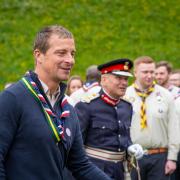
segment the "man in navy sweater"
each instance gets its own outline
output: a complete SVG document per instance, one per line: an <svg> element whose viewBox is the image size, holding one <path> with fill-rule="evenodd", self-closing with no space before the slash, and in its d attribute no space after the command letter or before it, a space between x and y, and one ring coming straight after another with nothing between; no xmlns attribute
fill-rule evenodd
<svg viewBox="0 0 180 180"><path fill-rule="evenodd" d="M77 116L72 106L68 104L65 94L65 85L62 81L67 80L74 63L75 47L74 39L72 33L62 26L54 25L42 29L37 35L34 44L35 72L29 71L23 78L0 94L0 180L60 180L64 179L64 168L67 167L71 170L73 175L76 179L87 180L93 179L104 180L110 179L100 170L88 161L83 148L81 135L78 122Z"/></svg>

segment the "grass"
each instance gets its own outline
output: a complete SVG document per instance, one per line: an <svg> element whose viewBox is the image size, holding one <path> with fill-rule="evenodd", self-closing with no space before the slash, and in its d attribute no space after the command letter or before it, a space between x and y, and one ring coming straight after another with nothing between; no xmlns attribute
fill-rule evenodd
<svg viewBox="0 0 180 180"><path fill-rule="evenodd" d="M0 7L0 64L1 69L0 74L0 89L3 89L5 83L18 80L28 69L33 69L34 63L32 52L33 41L36 33L41 28L47 25L56 24L61 24L73 32L76 40L77 55L76 56L76 64L73 70L72 74L78 74L85 77L85 69L92 64L99 64L109 60L125 57L132 59L142 55L148 55L152 57L157 61L162 60L169 60L174 66L174 68L180 68L179 40L180 4L178 0L167 0L163 1L157 0L116 0L112 1L108 0L63 0L59 1L47 0L0 0Z"/></svg>

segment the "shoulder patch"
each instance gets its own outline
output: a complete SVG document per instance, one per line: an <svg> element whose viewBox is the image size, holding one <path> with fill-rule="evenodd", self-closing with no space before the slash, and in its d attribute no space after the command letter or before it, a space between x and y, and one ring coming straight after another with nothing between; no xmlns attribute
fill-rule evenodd
<svg viewBox="0 0 180 180"><path fill-rule="evenodd" d="M98 93L86 93L81 99L82 102L90 103L90 102L100 96L100 94Z"/></svg>

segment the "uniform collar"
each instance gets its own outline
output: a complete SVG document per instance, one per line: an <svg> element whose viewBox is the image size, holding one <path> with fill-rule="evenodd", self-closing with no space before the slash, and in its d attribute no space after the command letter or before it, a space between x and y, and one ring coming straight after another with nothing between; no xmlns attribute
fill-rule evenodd
<svg viewBox="0 0 180 180"><path fill-rule="evenodd" d="M120 101L120 99L116 99L112 97L103 89L101 95L101 99L106 103L112 106L116 106Z"/></svg>

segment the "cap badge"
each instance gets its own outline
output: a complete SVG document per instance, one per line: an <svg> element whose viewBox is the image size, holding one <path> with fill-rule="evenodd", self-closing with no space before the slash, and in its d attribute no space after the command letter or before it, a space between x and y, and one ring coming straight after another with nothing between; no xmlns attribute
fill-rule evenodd
<svg viewBox="0 0 180 180"><path fill-rule="evenodd" d="M128 64L130 63L128 62L126 62L124 66L124 70L128 70L129 68Z"/></svg>

